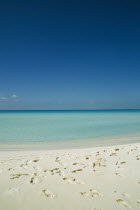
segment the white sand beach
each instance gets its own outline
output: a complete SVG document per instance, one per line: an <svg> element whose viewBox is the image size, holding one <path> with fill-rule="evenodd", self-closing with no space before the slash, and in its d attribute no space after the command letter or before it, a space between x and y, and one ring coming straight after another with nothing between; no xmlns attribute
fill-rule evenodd
<svg viewBox="0 0 140 210"><path fill-rule="evenodd" d="M115 146L97 147L82 149L45 150L31 151L0 151L0 210L112 210L131 209L136 210L140 210L140 144L130 144Z"/></svg>

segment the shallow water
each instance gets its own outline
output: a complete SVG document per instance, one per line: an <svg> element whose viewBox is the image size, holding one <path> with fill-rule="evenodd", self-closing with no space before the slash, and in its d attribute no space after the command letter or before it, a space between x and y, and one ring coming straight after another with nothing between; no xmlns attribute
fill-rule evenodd
<svg viewBox="0 0 140 210"><path fill-rule="evenodd" d="M82 140L95 139L101 142L101 139L112 138L117 138L129 136L135 136L140 134L140 111L0 111L0 143L13 143L50 142L62 142L72 140Z"/></svg>

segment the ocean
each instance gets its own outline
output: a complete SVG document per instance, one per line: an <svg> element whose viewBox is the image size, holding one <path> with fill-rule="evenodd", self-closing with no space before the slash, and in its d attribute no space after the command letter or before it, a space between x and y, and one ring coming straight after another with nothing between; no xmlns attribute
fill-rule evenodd
<svg viewBox="0 0 140 210"><path fill-rule="evenodd" d="M102 141L102 139L114 139L115 142L117 138L140 136L140 111L135 110L117 111L108 110L106 111L0 111L0 143L23 143L44 142L57 142L76 141L83 140L81 141L91 140Z"/></svg>

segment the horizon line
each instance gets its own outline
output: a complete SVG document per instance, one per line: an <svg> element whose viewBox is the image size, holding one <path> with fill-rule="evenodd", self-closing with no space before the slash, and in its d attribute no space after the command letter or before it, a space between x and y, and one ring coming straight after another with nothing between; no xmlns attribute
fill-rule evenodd
<svg viewBox="0 0 140 210"><path fill-rule="evenodd" d="M49 109L51 110L47 109L22 109L20 110L21 109L17 110L12 109L14 110L10 109L12 110L0 110L1 111L112 111L110 110L118 111L116 110L120 111L118 110L122 111L120 110L124 111L127 110L125 111L129 110L133 110L140 111L140 109L66 109L68 110L62 109L63 110L59 109L58 110L56 109L51 109L53 110Z"/></svg>

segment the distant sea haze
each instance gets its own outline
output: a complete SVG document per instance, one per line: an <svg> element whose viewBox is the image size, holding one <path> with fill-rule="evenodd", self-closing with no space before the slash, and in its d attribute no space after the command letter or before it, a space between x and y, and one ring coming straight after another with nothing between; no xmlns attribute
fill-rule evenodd
<svg viewBox="0 0 140 210"><path fill-rule="evenodd" d="M92 140L101 141L108 138L110 139L114 139L129 136L136 136L140 135L140 110L104 110L84 111L79 111L0 111L0 143L16 143L49 142L67 142L72 140L76 141L83 140L81 141Z"/></svg>

